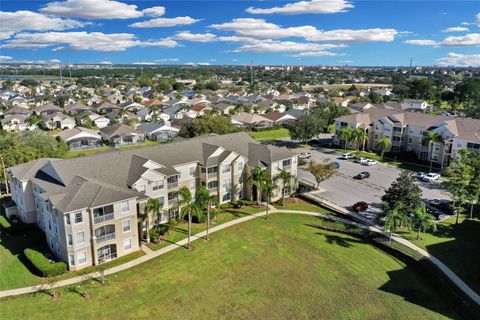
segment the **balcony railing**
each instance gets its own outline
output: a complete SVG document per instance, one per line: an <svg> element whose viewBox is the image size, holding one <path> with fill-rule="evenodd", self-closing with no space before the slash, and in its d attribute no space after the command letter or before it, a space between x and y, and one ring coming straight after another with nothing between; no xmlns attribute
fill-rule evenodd
<svg viewBox="0 0 480 320"><path fill-rule="evenodd" d="M107 214L99 216L94 217L94 224L96 224L111 220L115 219L114 218L114 213L109 213L111 214Z"/></svg>
<svg viewBox="0 0 480 320"><path fill-rule="evenodd" d="M216 178L218 174L218 172L214 172L212 173L208 173L208 178Z"/></svg>
<svg viewBox="0 0 480 320"><path fill-rule="evenodd" d="M96 238L96 242L97 244L105 242L110 240L115 239L115 232L112 233L100 236Z"/></svg>
<svg viewBox="0 0 480 320"><path fill-rule="evenodd" d="M117 253L115 252L110 254L104 255L102 255L98 257L98 261L100 262L104 262L109 261L113 259L117 258Z"/></svg>
<svg viewBox="0 0 480 320"><path fill-rule="evenodd" d="M171 198L173 199L168 199L169 205L171 205L175 204L179 201L178 198Z"/></svg>
<svg viewBox="0 0 480 320"><path fill-rule="evenodd" d="M167 185L168 189L177 188L178 186L178 182L171 182L173 183L168 183Z"/></svg>
<svg viewBox="0 0 480 320"><path fill-rule="evenodd" d="M208 188L209 191L212 192L217 192L218 190L218 188L216 187L212 188Z"/></svg>

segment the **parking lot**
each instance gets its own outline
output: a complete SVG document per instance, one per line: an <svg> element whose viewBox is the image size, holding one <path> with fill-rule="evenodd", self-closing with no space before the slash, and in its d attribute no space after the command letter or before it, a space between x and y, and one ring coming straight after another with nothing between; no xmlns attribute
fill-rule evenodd
<svg viewBox="0 0 480 320"><path fill-rule="evenodd" d="M340 162L340 167L337 175L330 179L321 183L318 196L343 207L351 210L351 206L358 201L366 201L370 207L365 212L361 213L365 218L372 219L381 209L381 198L385 191L399 175L401 170L397 168L379 163L372 166L367 166L340 159L341 154L328 149L318 148L307 149L297 148L292 151L299 152L310 152L312 156L312 160L319 162L328 159L332 162ZM438 199L449 199L448 191L442 188L439 181L430 182L416 181L423 193L423 198L427 200ZM310 173L300 168L298 171L298 176L300 180L307 181L315 184L315 179ZM364 171L370 172L370 177L363 180L356 180L352 177Z"/></svg>

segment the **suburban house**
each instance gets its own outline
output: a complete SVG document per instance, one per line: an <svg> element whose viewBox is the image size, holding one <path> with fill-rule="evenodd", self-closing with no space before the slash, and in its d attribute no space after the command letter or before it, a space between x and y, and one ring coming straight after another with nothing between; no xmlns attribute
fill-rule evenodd
<svg viewBox="0 0 480 320"><path fill-rule="evenodd" d="M47 105L42 105L37 107L35 110L35 112L39 115L46 115L58 113L61 113L63 110L59 107L55 105L51 104L45 104Z"/></svg>
<svg viewBox="0 0 480 320"><path fill-rule="evenodd" d="M272 121L275 125L288 126L288 124L292 121L296 120L296 118L290 114L277 112L268 112L264 114L262 114L262 117L266 118Z"/></svg>
<svg viewBox="0 0 480 320"><path fill-rule="evenodd" d="M73 104L65 105L64 110L68 113L72 115L77 115L90 110L91 108L88 106L84 105L80 103L75 103Z"/></svg>
<svg viewBox="0 0 480 320"><path fill-rule="evenodd" d="M140 131L119 123L120 124L116 124L102 128L99 132L102 137L110 146L114 147L128 145L139 144L144 143L145 135L144 133Z"/></svg>
<svg viewBox="0 0 480 320"><path fill-rule="evenodd" d="M72 118L60 112L56 112L58 113L53 113L43 114L43 116L42 117L45 123L46 128L51 130L56 129L71 129L75 127L76 123L76 121Z"/></svg>
<svg viewBox="0 0 480 320"><path fill-rule="evenodd" d="M258 114L242 113L238 113L240 114L233 115L231 118L231 123L239 127L248 128L252 129L255 128L265 128L272 127L272 126L274 122L273 121Z"/></svg>
<svg viewBox="0 0 480 320"><path fill-rule="evenodd" d="M212 195L217 195L221 203L244 199L256 200L257 188L246 182L252 168L257 166L266 169L274 179L282 168L297 177L297 156L286 148L262 145L243 132L226 135L202 137L175 143L158 145L146 148L101 153L91 156L68 159L41 159L7 168L13 203L9 207L9 212L16 212L17 218L26 223L35 223L45 234L48 245L56 258L67 263L69 270L77 270L122 256L139 249L143 230L154 225L155 221L151 215L148 219L152 224L145 223L139 216L144 213L147 200L152 197L160 200L162 213L159 223L165 223L178 217L178 189L186 186L193 194L201 186L207 187ZM272 200L280 199L283 191L281 183L277 183ZM293 185L285 190L288 194L296 189Z"/></svg>
<svg viewBox="0 0 480 320"><path fill-rule="evenodd" d="M76 127L72 129L65 130L58 134L57 137L66 142L71 150L80 150L85 149L100 148L102 145L102 137L97 133L89 129L81 127Z"/></svg>
<svg viewBox="0 0 480 320"><path fill-rule="evenodd" d="M110 121L109 119L103 116L96 114L91 114L87 116L94 122L95 126L101 129L102 128L104 128L109 125Z"/></svg>
<svg viewBox="0 0 480 320"><path fill-rule="evenodd" d="M30 115L20 114L7 114L9 115L5 115L3 119L1 119L1 125L2 129L9 132L26 131L33 130L37 128L38 127L34 124L29 124L27 120L28 116Z"/></svg>
<svg viewBox="0 0 480 320"><path fill-rule="evenodd" d="M116 109L120 109L121 108L117 105L113 105L112 103L107 102L103 102L103 103L96 105L93 108L97 113L104 114L111 112Z"/></svg>
<svg viewBox="0 0 480 320"><path fill-rule="evenodd" d="M394 110L377 109L373 108L366 112L347 115L335 119L335 129L334 144L338 146L352 148L353 144L340 138L340 132L343 127L358 128L366 131L368 135L367 149L374 149L377 142L382 139L388 137L392 143L391 153L409 153L413 154L422 161L432 161L442 167L448 166L458 149L465 148L471 151L480 150L480 119L433 115L415 112L401 112ZM428 145L423 139L429 132L436 132L442 135L442 141Z"/></svg>
<svg viewBox="0 0 480 320"><path fill-rule="evenodd" d="M142 124L137 127L137 131L138 130L142 131L146 135L148 139L155 141L163 142L173 138L177 136L180 130L174 127L168 125L157 123L145 123L147 124Z"/></svg>

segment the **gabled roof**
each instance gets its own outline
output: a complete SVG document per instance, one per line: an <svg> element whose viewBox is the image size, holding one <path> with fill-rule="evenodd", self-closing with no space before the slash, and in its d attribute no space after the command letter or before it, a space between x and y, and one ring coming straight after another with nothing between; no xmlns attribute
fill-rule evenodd
<svg viewBox="0 0 480 320"><path fill-rule="evenodd" d="M97 133L92 130L86 128L80 127L77 127L63 131L57 135L58 137L65 141L70 141L68 140L74 139L79 136L84 136L99 139L101 139L101 136Z"/></svg>
<svg viewBox="0 0 480 320"><path fill-rule="evenodd" d="M140 131L120 123L105 127L99 130L103 133L103 134L110 138L115 136L133 134L142 134L144 133Z"/></svg>

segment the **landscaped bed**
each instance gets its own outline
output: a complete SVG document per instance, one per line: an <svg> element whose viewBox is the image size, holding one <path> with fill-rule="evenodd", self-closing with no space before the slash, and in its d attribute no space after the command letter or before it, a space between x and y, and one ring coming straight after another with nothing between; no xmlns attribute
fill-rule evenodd
<svg viewBox="0 0 480 320"><path fill-rule="evenodd" d="M150 319L156 317L171 319L384 319L428 319L459 318L451 310L447 302L436 293L413 268L357 238L347 235L328 232L314 227L319 221L317 217L283 214L274 214L268 222L259 218L214 234L210 242L199 240L194 243L195 249L191 252L181 248L136 267L107 277L107 285L101 287L98 282L88 282L88 287L80 289L88 292L90 298L87 302L76 290L59 289L59 297L55 302L46 294L33 294L2 299L0 313L0 319L50 319L55 315L86 319Z"/></svg>

